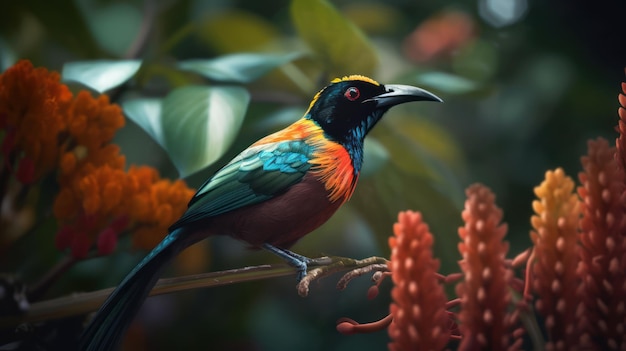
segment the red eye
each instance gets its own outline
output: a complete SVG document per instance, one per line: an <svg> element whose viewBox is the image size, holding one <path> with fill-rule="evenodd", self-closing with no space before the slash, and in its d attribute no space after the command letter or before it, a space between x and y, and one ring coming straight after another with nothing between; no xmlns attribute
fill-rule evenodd
<svg viewBox="0 0 626 351"><path fill-rule="evenodd" d="M354 101L360 97L360 91L355 87L350 87L345 91L344 95L348 100L353 101Z"/></svg>

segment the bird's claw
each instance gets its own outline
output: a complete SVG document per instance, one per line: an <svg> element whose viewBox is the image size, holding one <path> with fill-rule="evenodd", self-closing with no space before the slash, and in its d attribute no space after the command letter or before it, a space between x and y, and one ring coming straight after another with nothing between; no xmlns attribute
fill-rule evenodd
<svg viewBox="0 0 626 351"><path fill-rule="evenodd" d="M267 250L279 256L287 262L292 267L296 268L297 272L296 278L298 283L305 277L307 273L307 269L309 264L314 264L316 260L313 260L307 257L300 255L288 250L279 248L269 244L263 244L262 247Z"/></svg>

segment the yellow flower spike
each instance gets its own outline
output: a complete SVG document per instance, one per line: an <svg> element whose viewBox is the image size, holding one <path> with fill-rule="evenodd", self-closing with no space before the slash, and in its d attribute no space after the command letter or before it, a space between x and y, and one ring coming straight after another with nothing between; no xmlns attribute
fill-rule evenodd
<svg viewBox="0 0 626 351"><path fill-rule="evenodd" d="M577 292L581 282L576 272L579 261L578 242L578 223L581 212L580 202L574 190L575 186L574 181L564 173L563 169L559 168L554 171L546 172L545 179L534 191L538 199L532 202L535 213L531 218L531 223L534 229L531 233L531 238L534 244L534 254L536 259L532 267L532 286L538 297L536 304L537 310L545 317L545 323L548 334L547 349L555 349L557 344L564 349L572 349L578 347L580 334L578 327L576 312L581 300Z"/></svg>

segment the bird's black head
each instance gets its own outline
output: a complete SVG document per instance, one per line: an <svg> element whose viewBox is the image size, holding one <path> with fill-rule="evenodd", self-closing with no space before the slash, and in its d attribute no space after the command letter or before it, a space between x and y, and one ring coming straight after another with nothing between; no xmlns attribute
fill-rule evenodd
<svg viewBox="0 0 626 351"><path fill-rule="evenodd" d="M364 137L380 119L389 108L398 104L413 101L443 101L433 94L420 88L404 85L384 85L364 76L353 75L339 79L335 79L315 96L305 117L315 121L324 131L327 136L340 143L344 143L349 140L362 142Z"/></svg>

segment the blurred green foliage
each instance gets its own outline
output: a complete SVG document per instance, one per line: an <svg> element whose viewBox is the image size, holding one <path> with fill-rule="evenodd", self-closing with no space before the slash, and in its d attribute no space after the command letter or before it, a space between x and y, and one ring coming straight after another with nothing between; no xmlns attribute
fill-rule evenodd
<svg viewBox="0 0 626 351"><path fill-rule="evenodd" d="M333 77L351 74L366 74L383 83L415 84L433 91L444 98L445 104L407 104L392 110L370 135L363 174L353 199L327 224L295 245L294 251L313 256L323 253L359 258L374 255L389 256L387 241L398 211L408 209L421 210L436 238L436 256L442 260L442 274L458 271L457 233L464 196L463 189L473 182L481 182L494 189L508 225L511 256L528 247L533 186L538 185L546 170L562 166L570 176L576 177L587 138L615 137L617 94L626 61L623 24L616 14L625 13L624 3L602 0L590 4L580 1L529 2L525 0L502 1L512 6L500 8L485 0L441 2L435 1L382 0L204 1L73 0L49 1L31 0L4 4L0 19L0 69L4 70L20 57L63 73L64 78L109 94L114 102L120 103L131 121L116 137L130 163L155 165L166 176L188 175L189 185L196 187L235 154L259 138L301 117L314 93ZM374 301L366 300L367 279L362 278L341 293L335 290L331 278L314 285L309 298L297 297L291 278L170 295L148 300L139 318L144 332L134 335L150 349L283 350L328 350L385 349L387 340L385 333L344 337L335 331L335 320L344 316L366 322L387 314L389 298L385 291ZM116 255L80 263L58 281L47 297L82 290L93 290L117 284L143 254L120 251ZM49 236L26 237L17 242L12 253L1 259L1 270L19 274L27 283L35 281L63 255L54 251L54 229L49 228ZM197 270L215 270L276 261L271 255L249 251L242 244L227 238L210 238L210 265ZM119 64L130 68L120 74Z"/></svg>

